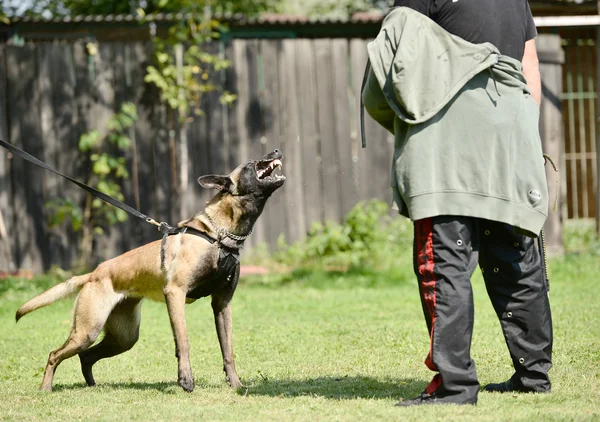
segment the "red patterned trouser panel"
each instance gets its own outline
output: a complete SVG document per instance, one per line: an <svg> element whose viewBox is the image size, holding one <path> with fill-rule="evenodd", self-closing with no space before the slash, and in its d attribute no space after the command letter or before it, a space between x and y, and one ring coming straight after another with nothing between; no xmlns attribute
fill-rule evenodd
<svg viewBox="0 0 600 422"><path fill-rule="evenodd" d="M434 269L433 244L432 219L428 218L426 219L415 221L416 227L417 269L421 277L421 284L420 289L423 296L426 311L429 315L431 323L430 342L430 351L424 362L430 370L436 371L437 369L432 360L432 351L434 330L436 318L436 279ZM429 390L435 382L434 392L442 379L436 381L437 375L428 388Z"/></svg>

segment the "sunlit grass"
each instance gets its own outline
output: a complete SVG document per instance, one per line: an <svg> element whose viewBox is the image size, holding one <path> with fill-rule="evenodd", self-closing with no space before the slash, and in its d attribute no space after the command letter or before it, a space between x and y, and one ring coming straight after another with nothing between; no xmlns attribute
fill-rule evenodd
<svg viewBox="0 0 600 422"><path fill-rule="evenodd" d="M165 305L149 302L143 305L140 341L130 352L98 363L95 368L97 388L85 388L77 357L64 362L56 372L54 393L38 392L48 352L61 345L68 335L72 301L66 300L28 315L16 325L13 314L22 302L50 285L48 278L6 282L0 294L0 420L249 420L513 420L598 420L600 416L600 302L596 280L600 266L598 256L587 254L551 260L552 291L551 298L555 332L554 366L552 370L553 392L549 395L480 393L478 405L465 407L447 406L401 409L392 406L397 400L418 395L433 375L422 363L429 345L416 287L409 270L396 273L354 270L350 273L300 270L290 274L243 280L234 298L234 343L237 368L247 388L234 392L225 383L209 300L203 299L186 308L196 389L189 395L176 385L176 358ZM506 380L513 372L498 322L487 297L480 274L474 277L476 318L472 352L481 383Z"/></svg>

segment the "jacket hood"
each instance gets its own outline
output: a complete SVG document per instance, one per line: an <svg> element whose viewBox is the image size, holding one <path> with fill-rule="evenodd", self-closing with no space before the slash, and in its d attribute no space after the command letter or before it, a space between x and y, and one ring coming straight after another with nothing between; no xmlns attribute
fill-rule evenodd
<svg viewBox="0 0 600 422"><path fill-rule="evenodd" d="M415 124L425 122L440 111L473 76L497 63L500 56L498 49L491 43L473 44L449 33L425 15L406 7L395 7L387 15L377 36L367 47L371 68L388 103L398 117L408 123Z"/></svg>

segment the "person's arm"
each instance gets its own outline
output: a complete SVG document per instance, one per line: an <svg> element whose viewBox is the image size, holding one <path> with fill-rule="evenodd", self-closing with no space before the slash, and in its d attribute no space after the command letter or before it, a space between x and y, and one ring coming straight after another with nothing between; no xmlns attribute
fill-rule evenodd
<svg viewBox="0 0 600 422"><path fill-rule="evenodd" d="M541 78L539 68L539 62L534 39L531 39L526 42L522 62L524 75L533 98L539 106L541 103L542 90L541 89Z"/></svg>

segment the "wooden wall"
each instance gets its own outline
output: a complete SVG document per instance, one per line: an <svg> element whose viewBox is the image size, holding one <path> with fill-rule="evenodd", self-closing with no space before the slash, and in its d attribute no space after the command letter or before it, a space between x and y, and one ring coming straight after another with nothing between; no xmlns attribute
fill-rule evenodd
<svg viewBox="0 0 600 422"><path fill-rule="evenodd" d="M78 136L92 129L101 129L123 101L133 101L138 107L139 119L132 134L135 148L127 157L131 177L124 185L125 202L157 220L174 224L201 209L211 193L202 190L196 182L198 176L211 173L227 173L245 160L258 158L276 148L283 150L287 182L270 200L249 242L249 249L260 243L274 245L281 234L290 242L301 239L314 221L340 220L360 199L390 199L389 178L392 137L371 121L367 121L368 149L360 149L358 120L360 85L366 60L366 39L238 39L212 46L233 62L233 67L219 75L221 83L239 98L232 107L221 106L215 93L203 98L204 115L187 124L184 138L178 130L171 144L169 140L166 108L160 104L156 90L144 82L145 69L149 62L149 45L143 42L100 42L97 55L90 55L84 42L27 44L21 47L6 45L0 46L0 136L34 155L60 171L85 182L89 161L77 149ZM79 201L84 199L83 191L69 182L7 153L3 149L0 153L0 210L8 231L7 241L15 267L43 271L55 265L68 269L78 256L78 236L67 227L49 229L45 202L67 196ZM95 246L95 256L101 260L160 237L153 226L131 217L128 222L112 228ZM3 252L0 256L0 269L10 265ZM176 187L182 177L188 180L181 190Z"/></svg>

